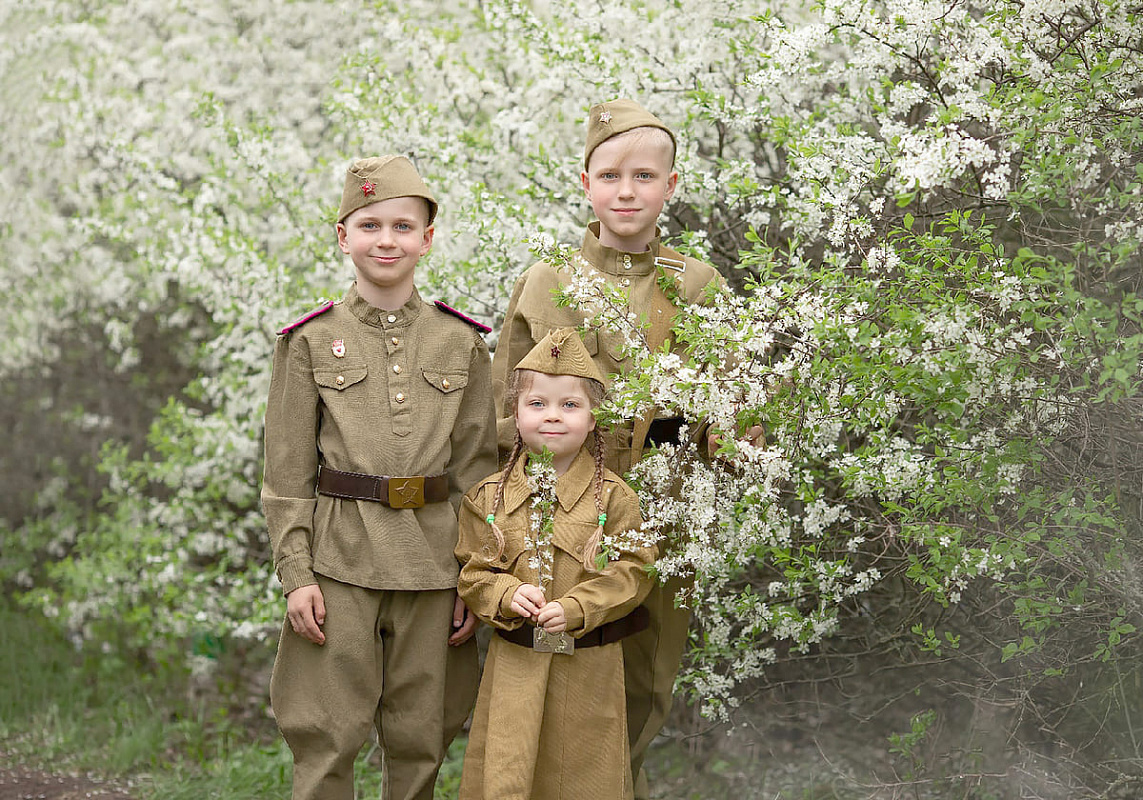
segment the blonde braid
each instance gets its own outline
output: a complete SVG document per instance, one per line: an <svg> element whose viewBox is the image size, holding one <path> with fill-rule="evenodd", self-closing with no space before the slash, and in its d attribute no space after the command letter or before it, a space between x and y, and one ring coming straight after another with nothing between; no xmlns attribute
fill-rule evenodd
<svg viewBox="0 0 1143 800"><path fill-rule="evenodd" d="M520 432L516 430L513 448L496 486L492 510L485 519L490 526L498 547L496 558L500 557L504 554L505 540L503 533L495 521L495 512L500 506L503 496L504 486L515 465L524 449L524 444Z"/></svg>

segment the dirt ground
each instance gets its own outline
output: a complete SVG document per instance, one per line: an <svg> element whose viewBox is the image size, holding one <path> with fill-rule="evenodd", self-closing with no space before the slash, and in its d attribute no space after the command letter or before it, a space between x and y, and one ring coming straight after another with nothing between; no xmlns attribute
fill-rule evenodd
<svg viewBox="0 0 1143 800"><path fill-rule="evenodd" d="M0 750L0 800L131 800L132 796L124 786L85 775L69 774L51 774L10 763L11 758Z"/></svg>

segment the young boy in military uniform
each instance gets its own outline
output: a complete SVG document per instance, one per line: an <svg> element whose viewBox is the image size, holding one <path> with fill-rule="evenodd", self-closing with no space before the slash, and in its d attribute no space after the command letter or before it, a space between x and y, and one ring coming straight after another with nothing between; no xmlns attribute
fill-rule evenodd
<svg viewBox="0 0 1143 800"><path fill-rule="evenodd" d="M411 163L401 156L357 160L348 170L336 228L339 247L354 263L356 280L341 300L328 303L279 331L265 421L265 471L262 495L277 571L288 609L271 680L271 705L294 758L293 799L336 800L353 798L353 761L374 726L382 752L383 796L387 800L431 800L438 767L474 703L478 674L473 618L457 596L457 511L464 491L496 468L496 455L489 355L480 333L488 330L443 305L423 302L414 285L415 264L431 249L436 202Z"/></svg>
<svg viewBox="0 0 1143 800"><path fill-rule="evenodd" d="M596 272L626 289L630 309L650 326L644 331L652 351L670 340L676 305L658 284L663 277L670 278L680 302L702 303L706 286L721 279L713 266L665 248L660 242L656 219L676 189L678 175L673 168L676 143L673 132L658 118L631 100L621 99L596 105L590 110L581 183L598 220L588 226L578 255ZM670 711L674 681L686 646L690 610L674 606L679 583L656 584L644 602L651 614L648 629L623 640L629 738L636 799L650 796L642 766L648 745L659 732ZM504 404L505 390L514 367L543 337L556 328L582 326L586 316L575 307L561 308L554 303L553 292L572 277L544 261L528 267L515 284L494 357L493 379L496 396L499 448L502 456L512 447L513 411ZM676 440L684 421L680 418L658 418L652 413L612 429L607 438L607 467L623 476L651 444ZM617 336L603 329L586 331L585 342L594 361L605 375L625 373L631 366L622 355Z"/></svg>

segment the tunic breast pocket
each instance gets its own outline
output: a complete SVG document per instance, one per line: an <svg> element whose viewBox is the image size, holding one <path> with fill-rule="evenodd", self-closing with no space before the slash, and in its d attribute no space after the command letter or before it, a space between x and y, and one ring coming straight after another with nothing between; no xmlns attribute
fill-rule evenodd
<svg viewBox="0 0 1143 800"><path fill-rule="evenodd" d="M468 379L467 369L433 369L425 368L421 370L425 381L440 393L447 395L457 393L467 385Z"/></svg>
<svg viewBox="0 0 1143 800"><path fill-rule="evenodd" d="M535 570L528 565L527 552L524 547L524 537L522 531L514 531L510 528L504 531L505 541L503 552L497 555L497 546L493 536L489 535L483 545L483 553L494 570L514 575L522 580L535 581Z"/></svg>
<svg viewBox="0 0 1143 800"><path fill-rule="evenodd" d="M556 548L573 557L578 561L583 557L585 543L593 536L597 524L564 519L553 533L552 542Z"/></svg>
<svg viewBox="0 0 1143 800"><path fill-rule="evenodd" d="M335 396L363 381L367 375L367 364L346 364L334 369L324 368L313 368L313 374L314 380L321 390L329 390L328 394ZM327 391L322 391L323 398L327 395Z"/></svg>
<svg viewBox="0 0 1143 800"><path fill-rule="evenodd" d="M624 351L625 343L623 335L605 327L588 329L583 336L585 345L595 361L600 364L602 360L610 359L612 365L617 368L604 369L605 372L622 372L624 368L618 367L627 361L627 356Z"/></svg>

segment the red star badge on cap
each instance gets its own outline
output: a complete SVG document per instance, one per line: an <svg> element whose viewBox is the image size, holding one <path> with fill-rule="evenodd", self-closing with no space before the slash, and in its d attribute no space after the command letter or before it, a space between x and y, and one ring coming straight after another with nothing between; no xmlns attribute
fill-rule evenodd
<svg viewBox="0 0 1143 800"><path fill-rule="evenodd" d="M371 182L367 181L361 185L361 190L365 196L373 195L375 192L375 185Z"/></svg>
<svg viewBox="0 0 1143 800"><path fill-rule="evenodd" d="M602 123L610 123L612 116L609 111L604 111L600 114L599 121Z"/></svg>

